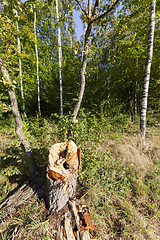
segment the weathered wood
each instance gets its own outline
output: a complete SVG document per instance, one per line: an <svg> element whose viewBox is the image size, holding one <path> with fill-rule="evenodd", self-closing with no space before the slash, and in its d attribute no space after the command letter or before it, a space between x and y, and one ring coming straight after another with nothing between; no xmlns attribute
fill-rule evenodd
<svg viewBox="0 0 160 240"><path fill-rule="evenodd" d="M54 211L58 211L63 207L64 207L69 200L71 198L75 195L77 178L77 172L79 168L80 164L80 151L72 140L69 141L64 143L60 143L54 144L50 150L50 152L48 162L48 173L46 177L47 179L47 200L49 204L49 210Z"/></svg>
<svg viewBox="0 0 160 240"><path fill-rule="evenodd" d="M1 208L0 215L0 222L2 221L10 215L20 206L25 203L32 197L38 198L45 197L44 180L45 182L45 171L44 171L41 176L41 178L30 181L30 179L26 180L18 190L17 190L3 202L0 205L0 210Z"/></svg>
<svg viewBox="0 0 160 240"><path fill-rule="evenodd" d="M80 240L80 231L77 231L77 240Z"/></svg>
<svg viewBox="0 0 160 240"><path fill-rule="evenodd" d="M68 240L75 240L75 238L73 234L73 230L71 225L70 220L66 215L65 217L65 221L64 226L67 239Z"/></svg>
<svg viewBox="0 0 160 240"><path fill-rule="evenodd" d="M10 205L14 200L15 202L15 199L19 196L21 192L26 186L29 182L29 180L28 180L26 181L25 181L19 189L13 194L0 204L0 210L3 206L8 205Z"/></svg>
<svg viewBox="0 0 160 240"><path fill-rule="evenodd" d="M94 230L93 224L92 223L90 214L87 212L86 211L83 215L84 220L86 227L85 225L85 230L90 229L90 230Z"/></svg>
<svg viewBox="0 0 160 240"><path fill-rule="evenodd" d="M49 159L48 158L49 176L50 178L56 180L63 180L63 179L67 180L71 173L77 172L77 171L80 165L80 155L79 150L75 144L72 140L71 140L67 142L54 144L50 150Z"/></svg>
<svg viewBox="0 0 160 240"><path fill-rule="evenodd" d="M80 232L80 240L90 240L90 236L88 231L82 231L84 232Z"/></svg>
<svg viewBox="0 0 160 240"><path fill-rule="evenodd" d="M58 212L62 207L64 207L69 200L69 198L73 197L75 193L76 189L77 173L74 173L69 180L64 183L63 181L53 181L52 178L51 180L47 174L47 200L49 204L49 210Z"/></svg>
<svg viewBox="0 0 160 240"><path fill-rule="evenodd" d="M56 240L64 240L63 233L63 226L59 226L58 228L57 237L56 235Z"/></svg>
<svg viewBox="0 0 160 240"><path fill-rule="evenodd" d="M74 214L75 219L76 223L77 229L80 230L80 220L79 216L77 212L75 201L69 201L69 205L70 205Z"/></svg>

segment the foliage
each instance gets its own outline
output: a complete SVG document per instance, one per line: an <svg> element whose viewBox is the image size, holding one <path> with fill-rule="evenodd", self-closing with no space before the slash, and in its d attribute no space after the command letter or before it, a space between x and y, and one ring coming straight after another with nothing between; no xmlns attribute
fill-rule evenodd
<svg viewBox="0 0 160 240"><path fill-rule="evenodd" d="M25 157L23 146L15 134L14 129L15 125L13 119L2 119L1 124L2 128L0 132L1 141L0 150L0 173L2 178L9 179L10 183L1 181L1 191L0 196L1 200L6 198L13 184L14 188L14 182L19 182L19 180L25 177L29 174L27 165L26 156ZM31 118L24 121L23 120L24 130L26 137L30 139L30 142L32 147L33 159L37 165L42 165L47 163L48 154L50 148L55 141L56 138L55 133L55 128L52 122L48 119ZM8 187L9 184L9 189Z"/></svg>
<svg viewBox="0 0 160 240"><path fill-rule="evenodd" d="M120 113L125 113L133 116L139 114L147 52L150 1L135 1L122 1L120 6L115 15L111 12L109 17L93 26L93 32L91 36L86 74L86 83L85 96L83 100L82 106L89 111L95 112L100 110L102 104L105 102L109 103L109 110L106 105L106 113L110 113L110 109L115 108L118 104L121 109ZM10 74L16 90L19 108L22 112L22 102L20 94L20 81L18 65L19 58L21 58L22 64L22 72L25 102L27 115L31 117L36 115L37 109L36 57L35 56L35 44L33 26L33 3L23 3L20 1L7 1L3 10L2 6L0 15L1 27L0 37L2 38L0 50L1 56L5 62ZM37 19L37 43L39 51L39 65L41 104L43 116L50 116L51 114L59 112L59 94L58 61L57 26L57 22L55 14L55 4L46 5L44 2L36 1ZM69 1L65 3L60 1L60 12L61 16L60 20L62 43L62 69L63 85L64 113L67 114L72 111L77 100L80 81L81 52L83 42L76 40L74 25L73 14L74 9L78 9L79 6ZM148 107L157 112L159 108L159 63L158 59L159 45L159 27L158 23L159 19L159 5L157 5L156 12L156 18L155 39L153 61L151 76ZM21 43L21 54L19 54L17 47L17 33ZM19 33L16 29L17 20L15 16L15 10L18 10ZM2 87L0 93L7 97L7 91ZM100 8L102 14L106 9L101 1ZM5 84L5 80L2 78L1 85Z"/></svg>

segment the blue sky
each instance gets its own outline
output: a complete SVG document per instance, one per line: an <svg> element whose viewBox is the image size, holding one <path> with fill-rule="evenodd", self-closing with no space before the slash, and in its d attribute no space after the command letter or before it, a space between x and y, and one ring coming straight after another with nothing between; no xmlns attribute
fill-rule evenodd
<svg viewBox="0 0 160 240"><path fill-rule="evenodd" d="M77 39L78 41L83 33L83 29L82 20L80 18L80 11L74 11L74 19L76 26L75 30L77 35Z"/></svg>

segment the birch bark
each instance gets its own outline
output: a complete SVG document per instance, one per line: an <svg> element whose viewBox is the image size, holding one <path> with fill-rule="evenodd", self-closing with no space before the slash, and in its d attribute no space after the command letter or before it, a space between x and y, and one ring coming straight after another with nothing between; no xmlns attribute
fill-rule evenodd
<svg viewBox="0 0 160 240"><path fill-rule="evenodd" d="M148 41L148 50L146 66L145 70L145 74L143 90L142 103L141 109L140 124L140 130L141 134L142 146L145 147L145 136L146 120L147 104L148 92L150 76L151 69L151 65L153 53L153 44L154 38L155 20L155 14L156 4L156 0L151 0L150 13L150 23Z"/></svg>
<svg viewBox="0 0 160 240"><path fill-rule="evenodd" d="M84 50L85 42L85 35L87 28L87 24L85 21L83 24L83 42L82 51L82 55L81 62L83 62L83 57L85 49ZM87 11L87 1L85 4L86 5L85 8L86 13ZM88 4L89 4L89 0L88 0ZM88 7L89 7L89 6L88 5Z"/></svg>
<svg viewBox="0 0 160 240"><path fill-rule="evenodd" d="M56 0L56 16L58 24L58 48L59 64L59 75L60 91L60 115L62 120L63 112L63 101L62 86L62 80L61 65L62 55L61 40L61 32L59 22L58 7L58 0Z"/></svg>
<svg viewBox="0 0 160 240"><path fill-rule="evenodd" d="M19 56L19 70L20 80L21 94L22 101L23 107L23 112L25 119L27 116L25 110L25 105L24 96L23 85L22 72L22 68L21 59ZM17 37L18 47L19 54L21 54L21 47L19 35ZM19 34L19 30L18 17L18 13L16 9L17 24L17 33Z"/></svg>
<svg viewBox="0 0 160 240"><path fill-rule="evenodd" d="M41 117L41 113L40 102L40 90L39 75L39 67L38 52L37 41L36 26L36 15L35 4L33 5L34 9L34 29L35 43L35 47L36 59L37 65L36 63L37 71L37 82L38 98L38 105L39 117Z"/></svg>
<svg viewBox="0 0 160 240"><path fill-rule="evenodd" d="M23 132L23 125L21 117L19 112L18 107L15 91L13 86L8 72L1 58L0 57L0 61L1 71L3 76L7 82L8 86L8 91L11 103L12 112L15 119L16 125L16 133L18 137L22 143L25 149L25 151L28 163L29 169L32 175L35 175L36 173L36 168L32 158L32 154L31 147L29 142L26 138Z"/></svg>

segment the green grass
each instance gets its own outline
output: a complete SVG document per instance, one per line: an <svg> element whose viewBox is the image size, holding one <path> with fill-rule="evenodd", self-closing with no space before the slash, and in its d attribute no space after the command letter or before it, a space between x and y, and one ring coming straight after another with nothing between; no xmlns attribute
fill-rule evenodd
<svg viewBox="0 0 160 240"><path fill-rule="evenodd" d="M139 146L136 139L139 128L137 123L131 123L128 117L121 115L113 118L109 118L103 114L97 117L90 113L85 113L81 111L77 123L73 126L69 117L64 117L63 124L52 118L48 119L31 118L24 122L24 131L32 146L34 160L39 165L47 162L48 153L50 148L54 142L58 142L65 141L68 129L72 129L73 133L73 140L82 151L82 164L78 175L79 187L78 191L84 195L80 200L89 207L98 239L121 239L157 239L157 223L160 217L160 152L157 144L159 141L159 127L148 128L150 145L148 149L150 149L143 152L140 143ZM27 166L25 162L24 150L21 144L10 127L3 125L3 129L0 133L5 140L5 144L1 144L1 153L0 174L2 178L0 188L0 200L6 198L9 193L23 177L26 172ZM45 206L38 202L35 202L21 208L15 215L14 219L5 230L1 234L3 237L8 236L18 223L19 234L23 232L34 239L50 239L46 232L40 231L38 236L35 235L36 229L40 228L43 224L40 216L39 205L43 210ZM117 151L118 144L123 144L123 140L128 141L128 146L132 145L133 154L133 158L126 161L122 158L122 154L117 157L111 154L109 142L111 142L115 152ZM146 157L146 163L142 167L134 155L134 151Z"/></svg>

